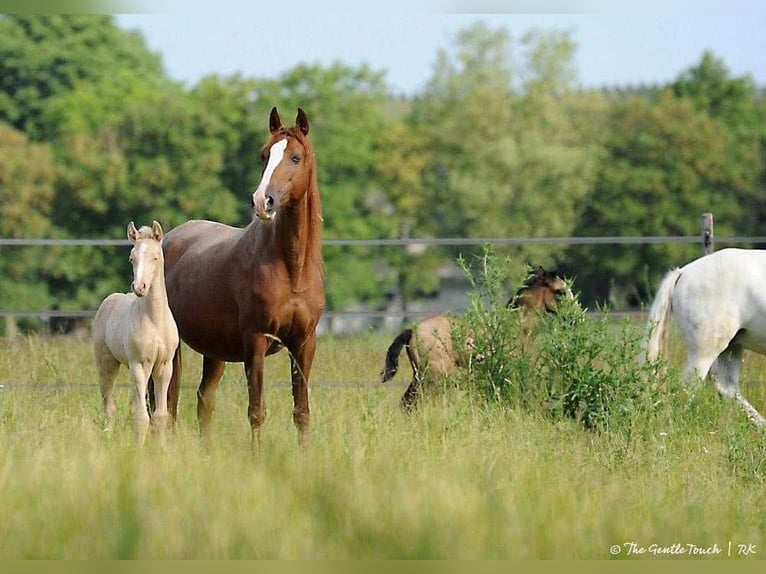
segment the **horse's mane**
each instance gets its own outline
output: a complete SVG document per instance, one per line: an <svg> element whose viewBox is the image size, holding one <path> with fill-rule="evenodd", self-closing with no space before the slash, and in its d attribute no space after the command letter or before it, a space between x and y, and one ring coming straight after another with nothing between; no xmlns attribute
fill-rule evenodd
<svg viewBox="0 0 766 574"><path fill-rule="evenodd" d="M137 235L136 239L149 239L153 238L154 233L152 227L144 225L137 229Z"/></svg>

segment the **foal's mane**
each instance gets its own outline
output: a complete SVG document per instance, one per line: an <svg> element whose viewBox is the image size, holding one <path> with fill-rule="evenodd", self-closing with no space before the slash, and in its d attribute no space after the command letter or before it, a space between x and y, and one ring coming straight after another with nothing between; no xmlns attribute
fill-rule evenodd
<svg viewBox="0 0 766 574"><path fill-rule="evenodd" d="M136 240L149 239L153 238L154 233L152 227L144 225L137 229Z"/></svg>

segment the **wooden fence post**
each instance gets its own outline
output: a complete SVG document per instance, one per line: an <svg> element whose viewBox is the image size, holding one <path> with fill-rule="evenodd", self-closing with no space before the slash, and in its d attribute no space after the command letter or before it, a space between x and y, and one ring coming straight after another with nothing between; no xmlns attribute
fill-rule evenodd
<svg viewBox="0 0 766 574"><path fill-rule="evenodd" d="M702 233L703 255L708 255L714 251L714 237L713 214L708 212L702 214Z"/></svg>

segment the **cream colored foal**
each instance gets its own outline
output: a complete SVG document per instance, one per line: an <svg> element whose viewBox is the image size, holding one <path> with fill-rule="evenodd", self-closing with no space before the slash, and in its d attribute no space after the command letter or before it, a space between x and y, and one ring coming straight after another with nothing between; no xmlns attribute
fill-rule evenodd
<svg viewBox="0 0 766 574"><path fill-rule="evenodd" d="M93 321L92 332L93 349L100 380L100 389L107 421L107 428L111 428L116 411L113 395L114 382L121 364L128 368L134 384L131 406L138 445L143 445L152 419L161 433L167 427L169 418L167 393L172 371L172 359L179 342L178 330L169 306L166 291L162 245L163 233L161 225L155 220L151 227L145 226L137 230L133 222L128 225L127 235L133 246L130 256L133 272L132 293L112 293L103 300ZM147 386L151 375L155 380L155 410L150 418L146 401Z"/></svg>

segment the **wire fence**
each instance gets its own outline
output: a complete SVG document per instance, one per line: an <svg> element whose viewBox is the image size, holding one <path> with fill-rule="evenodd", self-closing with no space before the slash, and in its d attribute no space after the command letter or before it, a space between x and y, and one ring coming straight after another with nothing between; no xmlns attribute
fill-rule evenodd
<svg viewBox="0 0 766 574"><path fill-rule="evenodd" d="M388 239L341 239L323 238L323 246L466 246L489 245L629 245L666 244L699 244L704 254L712 250L713 241L712 214L703 214L702 235L676 236L594 236L572 237L490 237L468 238L410 238ZM35 238L0 238L0 247L61 246L80 247L84 246L99 247L130 246L128 239L57 239ZM440 310L374 310L328 311L322 315L325 321L372 319L376 320L397 319L403 320L417 318ZM40 319L45 322L55 319L89 319L95 314L95 310L20 310L0 310L0 318L11 321L28 318ZM715 236L715 242L726 245L743 245L766 244L766 236ZM633 315L642 313L636 310L612 314Z"/></svg>

